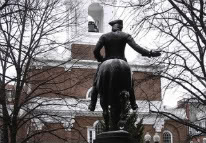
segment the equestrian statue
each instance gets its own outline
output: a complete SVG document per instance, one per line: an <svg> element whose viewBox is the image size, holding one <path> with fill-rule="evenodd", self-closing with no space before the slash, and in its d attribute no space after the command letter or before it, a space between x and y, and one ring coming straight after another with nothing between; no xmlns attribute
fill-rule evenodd
<svg viewBox="0 0 206 143"><path fill-rule="evenodd" d="M138 108L135 97L132 78L131 71L130 67L125 57L125 48L126 44L132 47L135 51L139 53L143 56L152 57L157 57L161 55L160 51L149 51L139 46L134 40L131 35L124 32L122 32L123 24L123 20L114 20L109 23L112 27L112 31L108 33L102 35L97 43L95 48L93 52L95 57L100 64L99 65L96 72L92 89L90 93L91 95L91 102L88 108L90 111L94 111L95 109L98 93L100 96L100 104L103 110L103 115L106 127L105 131L110 131L119 130L119 122L125 119L125 109L128 100L132 109L135 110ZM99 51L104 47L105 51L105 56L103 57ZM108 123L111 122L111 124Z"/></svg>

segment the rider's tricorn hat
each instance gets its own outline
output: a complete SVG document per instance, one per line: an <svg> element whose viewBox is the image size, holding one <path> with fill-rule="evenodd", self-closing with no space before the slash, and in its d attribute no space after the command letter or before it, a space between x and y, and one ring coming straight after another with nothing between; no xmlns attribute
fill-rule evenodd
<svg viewBox="0 0 206 143"><path fill-rule="evenodd" d="M123 21L119 19L117 20L116 20L109 22L109 25L113 26L115 24L119 24L123 26Z"/></svg>

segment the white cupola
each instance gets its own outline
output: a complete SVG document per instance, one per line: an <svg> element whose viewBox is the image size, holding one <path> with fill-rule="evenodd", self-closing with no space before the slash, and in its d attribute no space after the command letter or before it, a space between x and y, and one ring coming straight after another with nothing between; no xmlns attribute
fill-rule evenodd
<svg viewBox="0 0 206 143"><path fill-rule="evenodd" d="M69 12L69 16L68 18L69 23L68 34L70 38L74 38L77 39L78 43L80 43L95 44L100 36L104 33L111 31L111 28L108 23L112 20L115 19L114 14L114 7L113 5L117 2L114 0L67 0L66 3L67 8ZM108 6L108 2L112 4ZM104 3L106 2L107 4Z"/></svg>

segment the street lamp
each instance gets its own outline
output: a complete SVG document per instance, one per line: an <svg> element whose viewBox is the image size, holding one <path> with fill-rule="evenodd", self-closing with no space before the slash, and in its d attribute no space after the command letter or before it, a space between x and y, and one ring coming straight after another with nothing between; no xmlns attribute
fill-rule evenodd
<svg viewBox="0 0 206 143"><path fill-rule="evenodd" d="M150 143L151 139L151 136L148 131L144 137L144 139L146 143Z"/></svg>
<svg viewBox="0 0 206 143"><path fill-rule="evenodd" d="M160 137L157 132L156 134L155 132L155 136L154 134L153 139L154 143L159 143L160 141Z"/></svg>

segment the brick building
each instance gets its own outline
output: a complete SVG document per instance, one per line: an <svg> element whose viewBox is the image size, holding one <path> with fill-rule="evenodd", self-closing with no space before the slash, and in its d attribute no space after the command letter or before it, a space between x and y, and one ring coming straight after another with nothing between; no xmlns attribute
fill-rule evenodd
<svg viewBox="0 0 206 143"><path fill-rule="evenodd" d="M39 88L31 95L36 96L30 106L34 106L39 103L45 105L35 110L36 114L41 113L51 113L49 117L45 116L43 121L33 117L31 124L35 125L31 130L34 132L48 128L62 128L61 130L55 131L51 134L47 133L39 136L38 141L43 143L84 142L92 143L98 133L100 133L102 128L100 122L102 119L102 112L98 100L96 109L93 113L88 110L88 105L90 100L89 93L93 82L93 78L99 63L93 58L93 50L98 39L102 34L111 31L108 22L115 18L114 11L115 8L108 5L101 5L98 0L91 0L84 3L78 14L82 14L81 18L77 19L76 23L83 21L85 16L92 18L92 22L89 21L81 25L77 25L74 23L71 28L67 29L69 37L72 37L78 33L80 35L77 40L70 45L71 52L67 60L59 58L57 54L55 58L38 57L31 68L31 80L28 84L28 93L32 92L34 88ZM143 117L144 130L144 134L149 133L152 137L156 132L160 137L162 143L187 143L188 128L184 126L159 115L152 113L151 110L166 110L174 113L181 118L187 119L185 109L181 108L174 109L170 111L162 107L161 88L161 78L154 73L162 69L160 66L152 65L150 60L145 58L140 57L136 63L138 64L129 63L133 72L136 101L139 107L137 111L138 117L137 123ZM65 3L68 9L69 7L69 0ZM113 5L117 1L111 1ZM46 83L42 84L44 81L48 81ZM59 137L53 135L55 134Z"/></svg>
<svg viewBox="0 0 206 143"><path fill-rule="evenodd" d="M68 118L71 118L71 129L66 130L64 134L68 134L69 138L73 141L80 141L85 142L85 140L92 143L97 133L101 132L101 125L98 121L102 120L102 113L101 108L98 101L96 109L94 112L90 112L87 108L90 100L89 93L91 87L93 82L93 77L96 70L98 64L91 55L94 45L73 44L71 48L72 57L71 61L62 66L55 67L58 65L58 61L44 61L47 67L45 68L43 64L38 63L35 69L39 72L49 68L54 67L52 70L49 70L49 75L57 75L62 72L63 74L56 78L55 79L57 82L62 81L62 83L57 85L55 84L45 88L45 89L50 90L59 89L57 90L61 92L65 102L70 106L75 105L72 107L60 107L51 109L54 112L63 112L68 115ZM156 132L160 135L162 143L169 143L169 139L173 143L184 143L187 138L186 138L188 131L186 127L182 125L170 120L166 118L150 112L150 110L156 110L157 107L160 110L164 110L161 105L161 82L160 77L153 74L158 70L158 67L154 67L147 65L131 65L135 82L135 93L137 101L136 101L139 107L137 111L138 116L139 120L143 118L143 123L145 128L144 133L149 132L152 137ZM170 112L176 113L176 115L186 119L186 116L184 108L177 108L179 109L174 109ZM56 95L46 94L42 98L56 98ZM48 76L48 70L47 73L41 74L42 77L38 77L37 79L43 79ZM73 97L79 98L75 100ZM47 107L47 111L51 107ZM81 55L81 61L79 58ZM83 54L80 52L84 51ZM39 128L42 129L43 127Z"/></svg>
<svg viewBox="0 0 206 143"><path fill-rule="evenodd" d="M188 132L188 137L190 137L190 143L198 143L196 142L205 143L206 141L206 137L204 132L199 131L195 130L197 129L197 127L204 128L202 129L206 128L205 113L205 106L195 98L185 98L179 101L178 102L178 107L185 108L186 110L187 118L188 116L189 121L195 125L198 125L195 128L189 127Z"/></svg>
<svg viewBox="0 0 206 143"><path fill-rule="evenodd" d="M90 100L89 94L93 81L94 74L98 65L93 56L93 50L98 39L102 34L111 31L108 22L112 20L111 17L115 20L115 15L111 16L114 12L114 8L109 5L101 5L98 0L94 1L87 1L82 7L78 14L82 15L80 19L76 18L78 22L82 20L82 17L89 17L92 22L89 21L82 25L73 25L73 28L68 28L69 37L78 33L84 33L78 40L72 43L71 48L70 59L66 62L60 59L51 59L39 58L34 65L33 73L43 71L42 74L35 78L37 80L46 78L56 76L55 81L53 85L45 85L43 90L57 90L59 97L63 98L65 103L70 106L58 107L47 107L46 110L67 115L67 118L71 119L71 123L62 123L67 130L62 133L70 142L86 142L92 143L98 133L101 132L101 125L99 122L102 118L102 112L98 101L96 109L94 112L90 112L87 108ZM184 126L159 115L149 112L152 110L163 110L175 113L178 116L184 119L187 119L185 109L183 108L174 109L170 111L162 107L161 88L161 78L154 74L162 68L151 64L153 62L146 58L139 57L136 62L138 64L130 63L133 73L135 89L136 101L139 107L137 111L138 117L138 121L143 117L144 133L148 133L152 136L156 133L158 133L161 139L161 143L185 143L187 139L188 129ZM56 98L57 94L44 94L43 99L51 98ZM51 137L46 140L50 142L57 142ZM39 123L40 129L43 129L44 124ZM69 0L65 3L69 9ZM111 1L113 5L117 2ZM35 86L35 84L31 84L30 86ZM48 73L47 69L50 69Z"/></svg>

